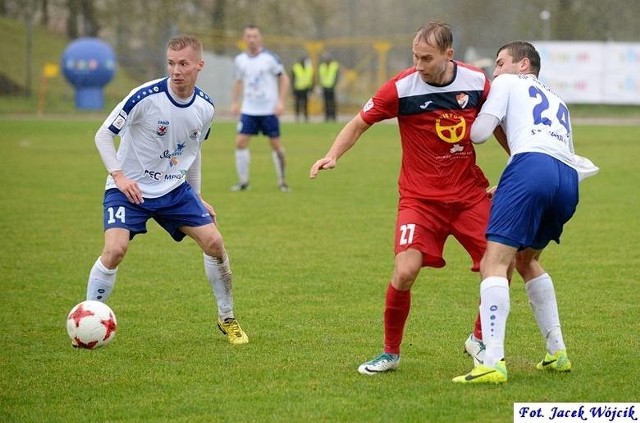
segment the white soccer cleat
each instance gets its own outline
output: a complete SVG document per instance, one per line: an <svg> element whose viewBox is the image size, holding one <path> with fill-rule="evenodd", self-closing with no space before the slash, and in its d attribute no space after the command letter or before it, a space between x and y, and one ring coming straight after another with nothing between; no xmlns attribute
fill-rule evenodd
<svg viewBox="0 0 640 423"><path fill-rule="evenodd" d="M464 344L464 352L472 358L474 362L474 366L482 365L484 362L485 351L486 347L482 341L477 341L474 337L472 333L466 340Z"/></svg>
<svg viewBox="0 0 640 423"><path fill-rule="evenodd" d="M382 353L382 354L371 360L366 362L359 366L358 370L360 374L369 375L373 375L379 373L390 371L397 369L400 359L399 355L386 353Z"/></svg>

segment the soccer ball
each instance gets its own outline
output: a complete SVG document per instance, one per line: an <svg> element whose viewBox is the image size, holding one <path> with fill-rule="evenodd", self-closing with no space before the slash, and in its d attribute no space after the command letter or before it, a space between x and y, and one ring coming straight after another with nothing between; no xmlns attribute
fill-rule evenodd
<svg viewBox="0 0 640 423"><path fill-rule="evenodd" d="M67 331L74 347L86 349L94 349L108 344L115 337L117 326L116 316L109 306L99 301L83 301L72 308L67 317Z"/></svg>

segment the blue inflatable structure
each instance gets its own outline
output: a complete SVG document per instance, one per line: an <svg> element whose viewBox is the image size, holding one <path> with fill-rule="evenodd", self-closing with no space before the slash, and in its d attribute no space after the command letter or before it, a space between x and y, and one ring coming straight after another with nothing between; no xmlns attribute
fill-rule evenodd
<svg viewBox="0 0 640 423"><path fill-rule="evenodd" d="M75 40L69 44L63 53L61 61L61 68L66 78L75 89L75 104L77 109L86 110L102 109L104 105L103 87L115 76L116 60L115 53L109 44L97 38L84 37Z"/></svg>

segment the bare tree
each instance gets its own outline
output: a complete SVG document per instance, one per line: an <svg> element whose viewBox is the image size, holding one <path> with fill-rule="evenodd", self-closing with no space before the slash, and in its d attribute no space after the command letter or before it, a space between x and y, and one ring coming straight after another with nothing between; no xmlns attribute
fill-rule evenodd
<svg viewBox="0 0 640 423"><path fill-rule="evenodd" d="M214 3L212 12L211 14L213 27L217 30L224 31L225 27L225 20L227 12L227 0L216 0Z"/></svg>
<svg viewBox="0 0 640 423"><path fill-rule="evenodd" d="M78 26L79 4L79 0L67 0L68 15L66 29L68 39L73 39L78 38Z"/></svg>
<svg viewBox="0 0 640 423"><path fill-rule="evenodd" d="M47 27L49 24L49 9L48 4L49 4L48 0L42 0L40 1L41 11L41 22L44 27Z"/></svg>
<svg viewBox="0 0 640 423"><path fill-rule="evenodd" d="M67 0L68 15L67 24L67 35L71 40L82 36L88 36L97 37L99 33L99 27L93 0ZM42 1L46 4L46 0Z"/></svg>
<svg viewBox="0 0 640 423"><path fill-rule="evenodd" d="M81 0L80 8L84 25L83 26L83 35L88 36L97 37L99 32L99 27L96 14L93 0Z"/></svg>
<svg viewBox="0 0 640 423"><path fill-rule="evenodd" d="M215 38L220 39L224 39L226 32L226 26L227 8L228 4L226 0L216 0L213 5L211 13L211 18L214 35ZM223 54L225 50L221 42L214 45L214 51L218 54Z"/></svg>

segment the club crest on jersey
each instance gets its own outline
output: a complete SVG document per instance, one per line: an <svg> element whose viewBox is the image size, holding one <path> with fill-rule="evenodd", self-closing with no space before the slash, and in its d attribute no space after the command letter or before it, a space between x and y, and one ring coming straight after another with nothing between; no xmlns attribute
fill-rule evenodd
<svg viewBox="0 0 640 423"><path fill-rule="evenodd" d="M166 135L168 131L169 121L164 120L160 120L159 122L158 120L158 125L156 131L157 136L162 136Z"/></svg>
<svg viewBox="0 0 640 423"><path fill-rule="evenodd" d="M435 129L438 136L442 141L452 144L462 141L466 133L467 123L463 116L458 115L454 113L444 113L435 120Z"/></svg>
<svg viewBox="0 0 640 423"><path fill-rule="evenodd" d="M189 138L194 141L198 139L199 133L199 131L197 130L192 130L191 132L190 130Z"/></svg>
<svg viewBox="0 0 640 423"><path fill-rule="evenodd" d="M469 101L469 95L465 93L460 93L456 95L456 99L460 107L464 109L467 105Z"/></svg>

